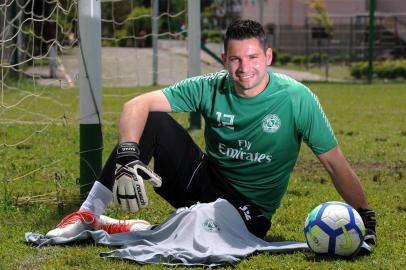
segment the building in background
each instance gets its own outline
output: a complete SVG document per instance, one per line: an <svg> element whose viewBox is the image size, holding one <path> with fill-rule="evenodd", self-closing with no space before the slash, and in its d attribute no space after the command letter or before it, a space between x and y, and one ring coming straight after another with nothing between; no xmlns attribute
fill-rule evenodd
<svg viewBox="0 0 406 270"><path fill-rule="evenodd" d="M326 11L330 18L333 26L331 35L325 35L317 32L321 27L310 19L316 13L309 5L307 0L263 0L263 9L261 9L260 0L241 0L241 10L240 17L246 19L262 19L268 30L271 46L279 51L294 54L310 54L321 50L328 54L336 57L363 60L367 54L369 11L369 0L325 0ZM376 0L376 45L376 57L385 59L406 56L406 5L404 0Z"/></svg>

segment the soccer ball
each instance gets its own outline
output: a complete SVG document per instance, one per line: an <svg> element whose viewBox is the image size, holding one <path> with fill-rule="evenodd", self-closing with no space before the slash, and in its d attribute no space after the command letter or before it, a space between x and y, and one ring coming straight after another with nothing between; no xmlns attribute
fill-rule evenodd
<svg viewBox="0 0 406 270"><path fill-rule="evenodd" d="M309 213L305 222L304 232L307 244L315 253L334 256L354 256L358 252L362 245L365 234L365 228L362 219L356 210L349 205L341 202L327 202L321 204L315 208Z"/></svg>

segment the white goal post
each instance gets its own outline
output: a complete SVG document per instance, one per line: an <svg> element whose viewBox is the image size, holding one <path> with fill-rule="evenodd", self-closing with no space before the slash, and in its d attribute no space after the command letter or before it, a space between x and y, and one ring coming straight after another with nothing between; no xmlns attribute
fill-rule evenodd
<svg viewBox="0 0 406 270"><path fill-rule="evenodd" d="M99 0L79 0L78 6L80 46L81 50L79 81L80 95L80 190L83 197L89 191L93 183L101 172L103 143L102 130L102 105L101 89L102 85L101 80L101 4Z"/></svg>
<svg viewBox="0 0 406 270"><path fill-rule="evenodd" d="M115 125L121 108L110 104L118 104L114 99L120 99L120 103L143 91L131 87L146 86L153 84L168 85L190 76L200 75L200 1L178 0L161 1L154 0L0 0L0 134L0 154L8 158L3 161L10 163L10 159L18 153L18 157L35 155L35 158L15 159L16 169L0 173L5 180L3 190L9 190L11 201L15 190L18 203L39 201L49 197L49 202L61 201L69 187L79 185L81 195L85 195L101 172L103 146L112 144L111 136L102 137L102 126L109 124ZM29 185L22 196L15 186L22 182ZM213 65L202 63L206 74L218 69ZM105 90L103 98L109 99L107 108L102 108L102 86ZM40 186L37 182L54 181L55 185ZM55 143L55 134L66 141ZM70 172L68 177L62 174Z"/></svg>
<svg viewBox="0 0 406 270"><path fill-rule="evenodd" d="M102 153L103 146L101 114L102 110L101 105L101 2L97 0L79 0L79 29L81 53L82 57L81 61L80 80L80 138L80 178L81 194L86 194L95 180L95 173L97 174L101 171ZM200 25L200 1L188 0L188 50L189 54L188 69L188 77L196 76L201 74L200 65L201 36ZM151 18L153 27L152 31L154 56L153 61L153 83L156 84L157 68L157 39L158 33L156 22L156 18L158 14L158 1L151 0L152 14ZM201 126L199 113L191 113L190 118L190 129L200 129Z"/></svg>

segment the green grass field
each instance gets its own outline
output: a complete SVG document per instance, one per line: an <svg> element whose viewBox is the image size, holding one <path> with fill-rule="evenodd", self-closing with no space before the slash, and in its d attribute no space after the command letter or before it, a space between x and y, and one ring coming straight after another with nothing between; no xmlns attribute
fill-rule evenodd
<svg viewBox="0 0 406 270"><path fill-rule="evenodd" d="M24 241L24 233L29 231L44 233L56 225L63 216L76 209L80 204L77 180L79 174L78 93L77 89L49 88L38 90L42 98L28 98L22 101L18 109L2 110L0 125L0 180L0 269L141 269L168 268L155 266L141 266L131 262L99 258L99 252L109 251L108 247L86 244L37 248L27 245ZM367 193L371 207L376 211L378 222L378 244L372 255L349 260L321 258L307 252L275 255L258 254L234 266L239 269L406 269L406 92L406 84L377 84L373 85L329 84L308 84L318 96L328 116L343 150L359 176ZM307 213L321 202L340 199L327 175L307 147L303 146L298 163L291 177L288 191L273 220L273 226L267 234L270 241L292 240L304 241L303 226ZM116 141L117 120L123 102L136 94L151 90L151 88L132 89L103 89L104 147L105 160ZM112 207L107 210L107 214L121 218L143 218L155 224L162 221L174 210L149 189L150 206L138 213L131 215ZM22 99L21 92L6 90L3 99L10 105ZM175 116L183 126L188 126L188 114L176 114ZM201 131L192 134L198 143L203 147L203 136Z"/></svg>

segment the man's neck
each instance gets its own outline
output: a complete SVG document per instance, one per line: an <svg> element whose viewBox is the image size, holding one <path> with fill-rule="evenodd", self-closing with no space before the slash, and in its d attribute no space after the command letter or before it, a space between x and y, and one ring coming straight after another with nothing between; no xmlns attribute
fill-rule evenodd
<svg viewBox="0 0 406 270"><path fill-rule="evenodd" d="M234 88L237 95L243 97L253 97L258 95L264 91L270 81L270 77L269 73L267 73L262 81L256 86L250 89L243 89L234 83Z"/></svg>

